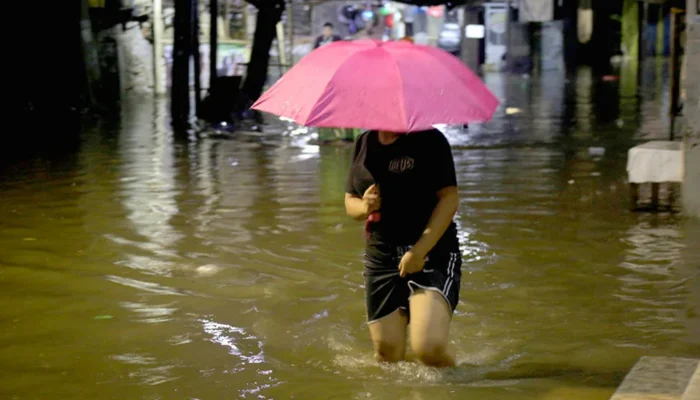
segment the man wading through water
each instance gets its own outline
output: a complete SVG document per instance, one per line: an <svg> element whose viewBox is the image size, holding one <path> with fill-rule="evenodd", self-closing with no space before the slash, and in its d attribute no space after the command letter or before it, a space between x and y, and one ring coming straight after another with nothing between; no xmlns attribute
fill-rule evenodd
<svg viewBox="0 0 700 400"><path fill-rule="evenodd" d="M407 327L410 327L412 349L420 361L431 366L446 367L455 365L454 355L448 350L448 334L452 315L458 303L462 263L454 217L459 203L455 169L450 146L443 134L435 129L409 134L369 131L357 138L353 160L346 186L345 206L348 215L357 220L366 221L367 237L364 276L365 280L367 317L376 357L379 361L396 362L403 360L407 341Z"/></svg>
<svg viewBox="0 0 700 400"><path fill-rule="evenodd" d="M354 128L366 130L357 140L353 162L346 185L345 205L348 216L366 221L367 240L364 272L365 280L367 316L377 358L382 361L395 362L404 359L409 322L412 349L421 361L432 366L453 366L456 360L447 347L450 322L458 301L462 264L454 218L459 202L454 164L450 146L443 134L432 127L439 122L453 125L491 120L498 106L498 100L475 74L457 58L441 50L400 41L357 40L337 43L317 49L300 61L256 102L252 108L289 118L304 126Z"/></svg>

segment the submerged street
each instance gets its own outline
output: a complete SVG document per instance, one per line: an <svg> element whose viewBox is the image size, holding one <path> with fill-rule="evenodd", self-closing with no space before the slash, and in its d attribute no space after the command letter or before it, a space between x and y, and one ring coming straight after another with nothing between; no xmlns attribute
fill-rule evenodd
<svg viewBox="0 0 700 400"><path fill-rule="evenodd" d="M490 74L483 78L502 103L493 121L464 130L449 128L460 188L461 204L457 219L464 261L461 301L450 329L460 366L453 370L437 370L411 363L380 367L373 359L365 321L362 283L363 227L344 216L344 187L352 146L316 146L312 134L272 120L265 133L202 134L191 138L175 137L169 127L167 101L135 100L124 102L120 121L87 121L78 150L58 150L39 157L18 157L0 164L0 294L0 397L4 399L463 399L607 399L641 355L700 357L700 223L677 213L631 213L625 169L628 148L644 141L668 138L668 66L648 64L643 72L641 96L637 98L637 77L623 74L618 81L604 82L585 67L568 79L554 72L535 78Z"/></svg>

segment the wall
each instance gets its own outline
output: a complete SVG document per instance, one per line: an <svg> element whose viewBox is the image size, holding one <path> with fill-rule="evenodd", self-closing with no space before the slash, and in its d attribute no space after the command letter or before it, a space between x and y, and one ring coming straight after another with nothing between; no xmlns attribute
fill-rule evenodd
<svg viewBox="0 0 700 400"><path fill-rule="evenodd" d="M685 91L684 114L688 120L688 128L685 139L686 150L685 165L686 176L683 188L683 197L684 209L687 214L700 218L700 24L696 20L696 16L690 15L687 34L685 69ZM689 0L690 4L696 0Z"/></svg>
<svg viewBox="0 0 700 400"><path fill-rule="evenodd" d="M293 31L296 36L314 36L314 32L318 35L317 31L313 31L314 28L311 21L311 11L312 7L306 2L296 1L288 5L287 12L291 7L293 19Z"/></svg>
<svg viewBox="0 0 700 400"><path fill-rule="evenodd" d="M117 60L119 77L119 88L123 94L130 93L153 94L153 51L152 46L145 37L137 22L128 22L125 31L120 24L97 33L97 42L100 43L101 53L105 52L108 48L107 44L112 41L116 43ZM106 54L101 54L103 62L106 62ZM105 66L112 70L112 66ZM109 79L106 74L104 78Z"/></svg>
<svg viewBox="0 0 700 400"><path fill-rule="evenodd" d="M77 142L80 119L79 110L88 103L88 85L86 65L83 56L82 28L86 23L81 15L81 2L20 2L8 4L13 7L6 14L6 22L14 17L21 18L25 16L31 19L31 25L20 33L7 37L5 53L7 57L4 67L7 73L3 82L3 93L10 106L4 108L5 126L21 126L20 130L5 129L5 142L0 148L4 160L7 153L16 154L24 147L28 150L34 151L40 148L53 149L69 140Z"/></svg>
<svg viewBox="0 0 700 400"><path fill-rule="evenodd" d="M462 42L462 47L461 56L462 60L471 70L476 72L480 70L481 62L480 48L481 46L481 39L470 39L464 38ZM464 18L465 18L464 26L472 24L477 25L481 23L480 18L481 7L466 7Z"/></svg>

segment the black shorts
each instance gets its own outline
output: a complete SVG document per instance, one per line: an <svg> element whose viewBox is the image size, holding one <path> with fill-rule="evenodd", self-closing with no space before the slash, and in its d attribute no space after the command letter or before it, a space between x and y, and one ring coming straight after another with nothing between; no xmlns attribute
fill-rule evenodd
<svg viewBox="0 0 700 400"><path fill-rule="evenodd" d="M428 256L423 271L400 278L398 267L401 259L406 252L410 250L410 246L393 246L383 245L368 247L366 254L364 275L365 281L367 320L371 323L389 315L398 309L404 309L409 316L409 299L415 290L421 289L435 291L441 294L450 307L453 313L458 303L461 283L461 268L462 262L461 255L458 249L450 252L433 252Z"/></svg>

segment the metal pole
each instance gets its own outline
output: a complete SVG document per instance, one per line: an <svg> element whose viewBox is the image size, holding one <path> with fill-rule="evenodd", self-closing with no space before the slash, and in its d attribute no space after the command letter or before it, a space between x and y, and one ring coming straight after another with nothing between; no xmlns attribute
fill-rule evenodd
<svg viewBox="0 0 700 400"><path fill-rule="evenodd" d="M675 136L676 118L679 114L680 108L680 92L682 56L681 52L682 48L681 38L681 34L685 20L685 16L682 10L671 8L671 19L671 80L670 101L669 114L671 122L669 140L675 140Z"/></svg>
<svg viewBox="0 0 700 400"><path fill-rule="evenodd" d="M507 71L511 71L512 67L514 64L514 57L512 49L513 45L512 40L512 32L513 26L512 15L511 0L507 0L506 3L506 52L505 67ZM488 29L488 27L485 28Z"/></svg>
<svg viewBox="0 0 700 400"><path fill-rule="evenodd" d="M201 61L199 48L200 44L199 37L200 33L199 26L199 0L192 0L192 51L194 67L195 106L195 115L199 116L201 111Z"/></svg>
<svg viewBox="0 0 700 400"><path fill-rule="evenodd" d="M165 90L162 79L165 75L163 55L162 39L163 29L162 4L162 0L153 0L153 22L152 26L153 30L153 53L154 63L153 67L154 71L154 91L156 95L164 94Z"/></svg>
<svg viewBox="0 0 700 400"><path fill-rule="evenodd" d="M209 93L211 94L214 89L214 87L217 77L217 62L218 40L218 17L219 13L218 0L210 0L210 39L209 43L210 49L209 53L210 57L209 63L210 73Z"/></svg>
<svg viewBox="0 0 700 400"><path fill-rule="evenodd" d="M282 21L281 21L276 24L276 35L278 46L278 53L279 55L278 60L280 76L284 73L284 67L287 64L286 59L287 51L286 53L284 27Z"/></svg>
<svg viewBox="0 0 700 400"><path fill-rule="evenodd" d="M643 7L642 18L640 26L640 60L645 60L647 55L646 53L647 49L647 31L649 11L649 5L647 0L643 0Z"/></svg>
<svg viewBox="0 0 700 400"><path fill-rule="evenodd" d="M83 59L85 66L85 78L87 82L87 88L86 92L87 98L87 103L92 106L96 104L97 100L96 91L97 85L100 81L100 74L98 57L94 41L89 13L87 0L81 0L81 20L80 22L81 32Z"/></svg>
<svg viewBox="0 0 700 400"><path fill-rule="evenodd" d="M294 41L293 18L293 8L294 4L293 0L289 0L289 3L287 8L288 18L287 20L288 24L288 32L290 44L289 53L288 63L288 67L291 67L294 63L294 57L293 53L294 49Z"/></svg>
<svg viewBox="0 0 700 400"><path fill-rule="evenodd" d="M645 39L646 33L648 5L645 0L641 3L642 4L638 3L639 11L639 30L638 41L639 45L638 56L638 67L637 81L638 87L641 87L642 82L645 69L644 65L646 46L646 41Z"/></svg>
<svg viewBox="0 0 700 400"><path fill-rule="evenodd" d="M233 38L230 33L231 19L231 0L224 0L224 21L225 27L224 25L225 38L229 39L233 39Z"/></svg>
<svg viewBox="0 0 700 400"><path fill-rule="evenodd" d="M177 128L183 128L188 125L190 114L189 79L189 69L192 39L191 36L191 0L175 0L174 39L173 74L171 96L172 123Z"/></svg>

